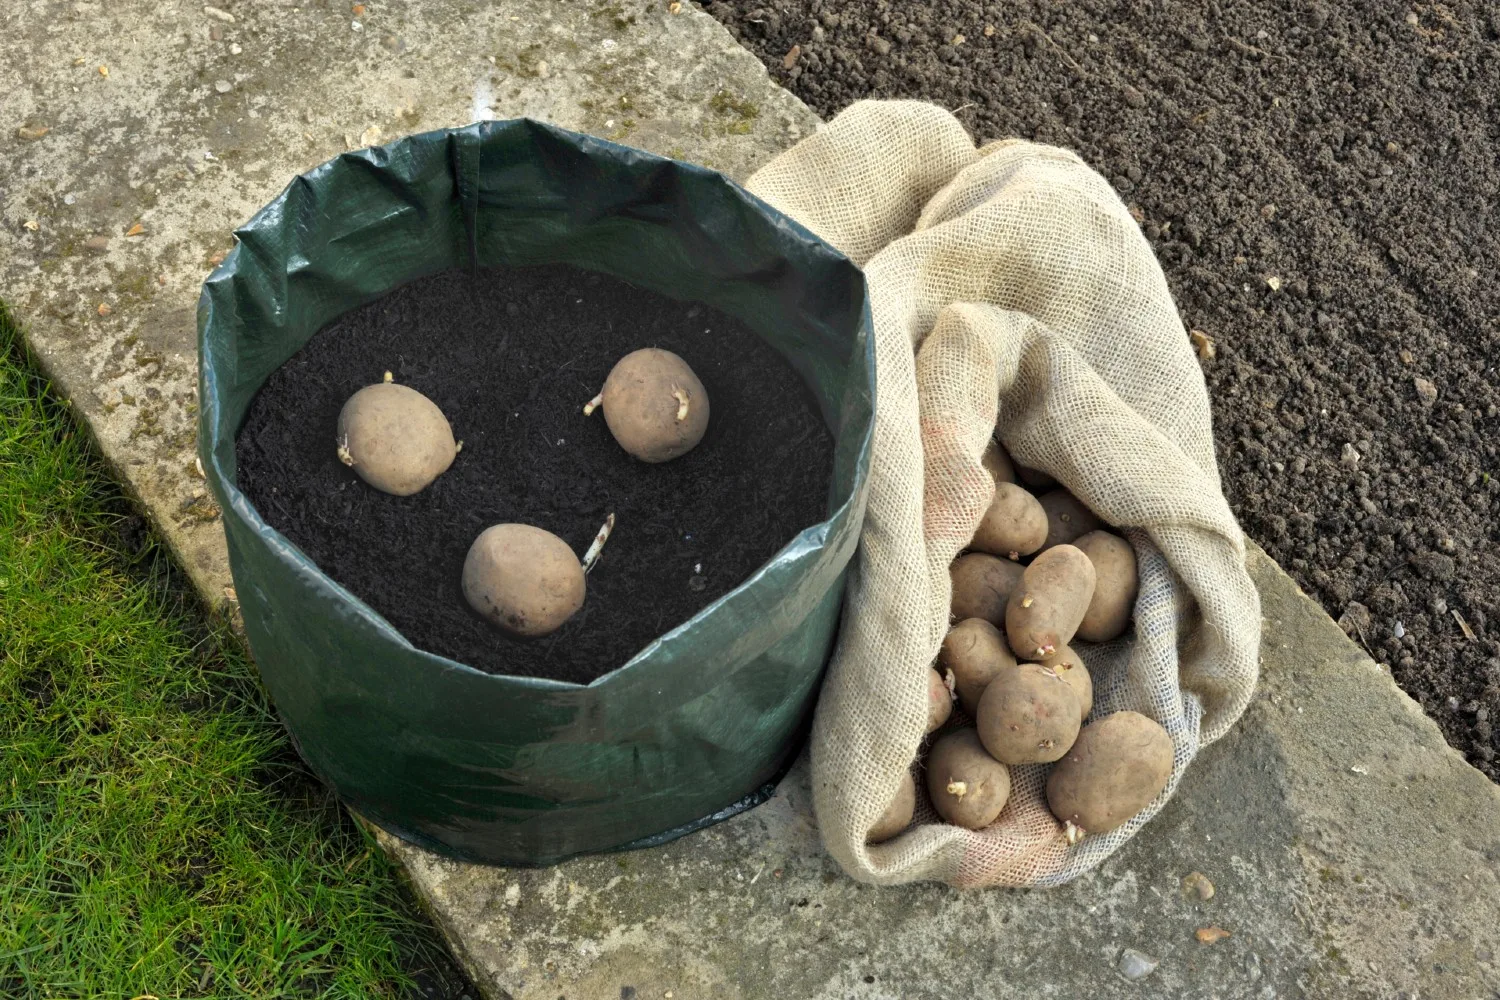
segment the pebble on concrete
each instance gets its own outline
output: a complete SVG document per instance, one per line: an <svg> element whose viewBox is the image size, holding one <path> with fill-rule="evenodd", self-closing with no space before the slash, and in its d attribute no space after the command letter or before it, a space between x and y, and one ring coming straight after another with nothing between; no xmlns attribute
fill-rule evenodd
<svg viewBox="0 0 1500 1000"><path fill-rule="evenodd" d="M1117 968L1126 979L1134 981L1142 979L1150 975L1159 966L1159 960L1134 949L1127 948L1123 950L1117 963Z"/></svg>
<svg viewBox="0 0 1500 1000"><path fill-rule="evenodd" d="M1195 896L1200 900L1207 901L1215 895L1216 890L1214 885L1208 877L1201 873L1195 871L1182 878L1182 889L1187 894Z"/></svg>

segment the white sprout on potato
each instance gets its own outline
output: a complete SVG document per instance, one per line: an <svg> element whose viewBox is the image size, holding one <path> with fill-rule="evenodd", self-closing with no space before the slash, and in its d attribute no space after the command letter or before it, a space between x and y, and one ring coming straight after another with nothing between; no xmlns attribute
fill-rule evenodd
<svg viewBox="0 0 1500 1000"><path fill-rule="evenodd" d="M582 561L582 569L585 574L589 573L598 559L616 524L616 514L611 512L595 536Z"/></svg>

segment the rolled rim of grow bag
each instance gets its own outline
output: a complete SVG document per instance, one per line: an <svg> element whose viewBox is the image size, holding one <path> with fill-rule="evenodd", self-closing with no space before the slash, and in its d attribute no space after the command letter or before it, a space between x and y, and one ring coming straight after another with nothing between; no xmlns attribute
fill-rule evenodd
<svg viewBox="0 0 1500 1000"><path fill-rule="evenodd" d="M200 361L199 455L223 514L237 596L260 673L304 760L354 809L390 832L449 856L510 865L550 864L577 854L653 845L725 819L766 799L800 747L836 633L846 567L856 548L864 513L874 420L874 340L863 275L836 249L719 173L525 118L426 133L346 154L301 175L237 233L237 246L205 282L198 310ZM410 281L452 268L565 264L605 273L672 298L701 302L737 317L778 350L811 389L835 441L827 520L802 531L739 586L646 646L626 663L588 684L492 674L417 648L268 524L236 485L235 440L251 401L265 380L331 320Z"/></svg>

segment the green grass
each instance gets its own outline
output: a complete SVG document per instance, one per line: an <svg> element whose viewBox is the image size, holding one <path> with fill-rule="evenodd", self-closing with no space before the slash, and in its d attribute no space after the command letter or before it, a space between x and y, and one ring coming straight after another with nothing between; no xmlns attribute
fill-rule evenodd
<svg viewBox="0 0 1500 1000"><path fill-rule="evenodd" d="M387 997L411 993L413 971L449 968L431 929L418 915L384 858L295 757L233 635L208 620L104 470L87 440L20 354L16 331L0 305L0 997Z"/></svg>

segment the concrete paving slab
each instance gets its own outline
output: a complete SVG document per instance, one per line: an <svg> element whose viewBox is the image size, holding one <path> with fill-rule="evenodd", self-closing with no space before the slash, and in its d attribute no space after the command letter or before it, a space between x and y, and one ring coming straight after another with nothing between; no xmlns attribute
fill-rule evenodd
<svg viewBox="0 0 1500 1000"><path fill-rule="evenodd" d="M818 125L816 115L770 80L761 64L705 13L663 0L585 0L563 3L516 0L373 0L357 7L346 0L230 0L123 4L92 0L8 0L0 6L0 297L12 307L45 369L93 430L107 459L138 497L200 589L221 604L232 591L217 508L195 471L196 357L195 313L200 283L233 244L231 231L274 197L293 176L352 148L486 118L529 116L711 166L740 178Z"/></svg>
<svg viewBox="0 0 1500 1000"><path fill-rule="evenodd" d="M1471 1000L1500 994L1500 790L1446 745L1436 725L1258 548L1251 562L1267 622L1261 688L1239 726L1200 756L1171 804L1146 831L1092 874L1058 890L960 892L936 885L878 889L849 881L819 848L804 761L766 806L659 849L576 861L545 870L508 870L444 861L383 836L478 984L492 1000L701 997L729 1000L970 997L1393 998ZM1129 948L1160 963L1134 983L1121 972ZM1182 887L1193 871L1208 876L1216 891L1206 902ZM1215 944L1200 943L1196 932L1212 927L1230 932Z"/></svg>
<svg viewBox="0 0 1500 1000"><path fill-rule="evenodd" d="M935 885L879 890L849 882L820 852L802 766L767 806L664 848L527 872L452 864L384 837L489 997L887 997L1125 995L1200 997L1482 997L1499 993L1500 792L1444 745L1436 727L1259 552L1253 565L1268 621L1262 689L1240 727L1200 758L1173 804L1129 847L1091 876L1058 891L958 893ZM217 601L230 583L217 513L193 470L195 391L194 312L199 284L236 226L298 173L350 147L483 117L526 114L719 167L740 178L817 123L706 15L646 0L368 2L362 14L335 0L224 0L210 7L178 0L143 6L79 0L13 0L0 9L0 289L26 327L32 346L205 594ZM1160 961L1134 984L1118 971L1126 948ZM1218 888L1207 902L1181 893L1182 876L1202 871ZM1231 936L1201 945L1193 932L1216 925Z"/></svg>

